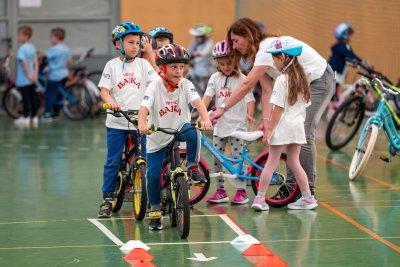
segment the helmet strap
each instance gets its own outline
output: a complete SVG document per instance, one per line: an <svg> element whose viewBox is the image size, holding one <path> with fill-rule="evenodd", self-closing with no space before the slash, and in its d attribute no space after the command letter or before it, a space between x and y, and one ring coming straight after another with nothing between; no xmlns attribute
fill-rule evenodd
<svg viewBox="0 0 400 267"><path fill-rule="evenodd" d="M120 38L120 43L121 49L116 48L118 49L116 50L124 56L122 64L122 73L124 70L124 66L126 61L135 59L136 57L136 56L132 58L127 56L124 49L122 38Z"/></svg>
<svg viewBox="0 0 400 267"><path fill-rule="evenodd" d="M163 66L163 71L161 71L158 73L161 78L167 83L167 91L168 93L172 93L176 90L175 89L179 88L178 84L175 84L168 80L166 73L167 72L166 65Z"/></svg>
<svg viewBox="0 0 400 267"><path fill-rule="evenodd" d="M285 66L283 68L281 72L284 74L288 68L292 65L293 62L296 57L297 56L293 56L289 63ZM286 55L283 56L286 58Z"/></svg>

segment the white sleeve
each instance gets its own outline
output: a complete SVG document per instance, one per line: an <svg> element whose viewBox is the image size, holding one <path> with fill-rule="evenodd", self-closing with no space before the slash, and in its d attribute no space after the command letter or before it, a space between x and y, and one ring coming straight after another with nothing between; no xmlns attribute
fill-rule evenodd
<svg viewBox="0 0 400 267"><path fill-rule="evenodd" d="M104 68L101 78L98 85L99 88L105 88L109 90L111 90L113 87L113 81L115 78L114 76L113 78L113 73L112 68L110 62L107 62L107 63Z"/></svg>
<svg viewBox="0 0 400 267"><path fill-rule="evenodd" d="M287 86L286 79L284 75L281 75L275 82L274 86L270 100L270 103L280 107L285 108L285 106L287 95Z"/></svg>
<svg viewBox="0 0 400 267"><path fill-rule="evenodd" d="M149 110L153 107L154 101L154 93L156 86L157 82L155 81L153 82L151 82L147 88L145 94L141 103L141 105Z"/></svg>
<svg viewBox="0 0 400 267"><path fill-rule="evenodd" d="M255 100L254 96L252 92L254 90L251 90L250 93L249 92L246 96L245 94L244 100L246 104L250 102L255 102Z"/></svg>
<svg viewBox="0 0 400 267"><path fill-rule="evenodd" d="M216 83L215 85L216 79L216 75L212 75L209 80L207 86L206 90L204 95L206 96L213 97L216 93Z"/></svg>
<svg viewBox="0 0 400 267"><path fill-rule="evenodd" d="M270 53L266 53L263 49L260 49L257 53L255 59L254 66L266 66L273 67L274 65L273 58L271 54Z"/></svg>
<svg viewBox="0 0 400 267"><path fill-rule="evenodd" d="M195 86L194 85L191 81L187 80L185 80L183 86L185 87L183 87L187 94L188 98L188 102L191 104L193 104L193 103L196 99L200 99L200 97L196 90Z"/></svg>
<svg viewBox="0 0 400 267"><path fill-rule="evenodd" d="M156 80L157 80L158 76L156 72L151 65L147 60L144 60L143 63L145 73L146 81L146 86L147 86L152 82Z"/></svg>

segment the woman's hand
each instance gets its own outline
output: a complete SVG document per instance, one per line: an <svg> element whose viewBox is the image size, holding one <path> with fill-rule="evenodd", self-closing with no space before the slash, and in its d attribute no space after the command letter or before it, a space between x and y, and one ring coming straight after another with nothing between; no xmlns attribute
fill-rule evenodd
<svg viewBox="0 0 400 267"><path fill-rule="evenodd" d="M211 131L213 128L212 124L210 120L205 120L201 122L202 126L203 127L205 131Z"/></svg>
<svg viewBox="0 0 400 267"><path fill-rule="evenodd" d="M268 129L266 131L265 129L264 135L262 140L265 145L267 146L269 145L269 141L268 141L270 138L272 134L272 130Z"/></svg>
<svg viewBox="0 0 400 267"><path fill-rule="evenodd" d="M142 135L149 134L149 129L147 125L145 124L140 124L139 126L138 124L138 129L140 134Z"/></svg>
<svg viewBox="0 0 400 267"><path fill-rule="evenodd" d="M213 112L210 114L210 121L218 120L224 113L224 110L220 108L217 109Z"/></svg>

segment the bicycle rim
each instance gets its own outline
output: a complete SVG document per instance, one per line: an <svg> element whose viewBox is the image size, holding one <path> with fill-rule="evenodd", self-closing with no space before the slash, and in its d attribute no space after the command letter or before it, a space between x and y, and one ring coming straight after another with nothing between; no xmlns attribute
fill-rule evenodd
<svg viewBox="0 0 400 267"><path fill-rule="evenodd" d="M147 201L146 178L146 165L142 163L141 165L140 163L137 169L134 173L133 188L133 206L135 218L139 221L143 220L145 216L147 207Z"/></svg>
<svg viewBox="0 0 400 267"><path fill-rule="evenodd" d="M14 87L5 91L3 97L3 106L7 114L12 118L18 118L22 113L23 106L21 93L15 88Z"/></svg>
<svg viewBox="0 0 400 267"><path fill-rule="evenodd" d="M72 96L74 101L70 101L65 97L63 111L65 115L68 119L75 120L82 120L88 117L91 111L92 105L91 97L89 92L85 86L81 84L76 84L66 88L66 89L71 96Z"/></svg>
<svg viewBox="0 0 400 267"><path fill-rule="evenodd" d="M356 96L348 100L343 103L336 111L329 122L327 127L326 134L326 143L328 147L332 150L336 150L340 149L345 146L350 142L357 132L362 122L364 117L365 107L362 97Z"/></svg>
<svg viewBox="0 0 400 267"><path fill-rule="evenodd" d="M367 165L368 161L372 154L377 138L379 129L377 125L373 124L369 124L368 126L364 128L363 132L362 132L352 159L349 171L349 179L354 180L360 175Z"/></svg>
<svg viewBox="0 0 400 267"><path fill-rule="evenodd" d="M114 212L118 212L121 208L123 203L125 192L126 184L126 180L123 176L121 172L119 172L117 177L116 184L116 188L113 201L112 202L112 211Z"/></svg>

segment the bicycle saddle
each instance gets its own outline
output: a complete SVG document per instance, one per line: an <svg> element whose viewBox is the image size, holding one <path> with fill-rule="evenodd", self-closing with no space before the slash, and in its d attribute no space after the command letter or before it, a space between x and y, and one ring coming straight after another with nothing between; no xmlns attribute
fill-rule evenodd
<svg viewBox="0 0 400 267"><path fill-rule="evenodd" d="M253 131L249 132L243 131L234 131L231 135L231 136L247 141L254 141L262 137L264 133L261 131Z"/></svg>

